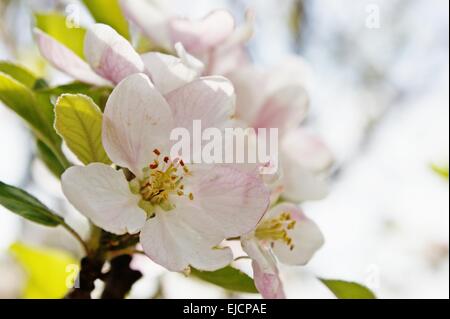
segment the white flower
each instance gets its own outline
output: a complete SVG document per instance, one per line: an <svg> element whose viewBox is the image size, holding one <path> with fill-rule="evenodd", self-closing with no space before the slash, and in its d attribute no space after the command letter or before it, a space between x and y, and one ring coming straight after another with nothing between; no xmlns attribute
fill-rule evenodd
<svg viewBox="0 0 450 319"><path fill-rule="evenodd" d="M269 202L269 193L257 174L239 170L236 166L192 164L188 165L168 157L171 146L169 135L172 129L179 126L191 129L193 119L201 120L205 127L222 127L234 113L234 92L231 83L223 77L207 77L198 79L171 92L164 97L144 74L136 74L128 77L116 86L105 107L103 126L103 144L111 160L118 165L129 169L136 177L128 183L122 171L103 164L92 164L85 167L73 167L67 170L62 177L62 185L64 193L70 202L96 225L114 234L140 233L140 240L146 254L154 261L172 271L182 271L190 265L203 270L214 270L226 266L232 259L231 250L218 247L224 239L239 236L254 229L266 210Z"/></svg>
<svg viewBox="0 0 450 319"><path fill-rule="evenodd" d="M41 53L54 67L80 81L99 86L110 86L118 83L130 75L138 73L144 73L148 75L161 93L166 94L196 79L203 71L204 67L203 63L187 53L179 42L175 46L178 57L155 52L151 52L139 55L129 42L108 25L102 24L95 24L86 33L84 44L84 51L85 61L61 43L39 29L35 29L36 41Z"/></svg>
<svg viewBox="0 0 450 319"><path fill-rule="evenodd" d="M284 298L284 294L282 284L278 274L277 259L283 263L291 265L305 265L313 256L317 250L321 248L324 242L323 236L316 224L305 216L301 210L296 205L288 203L282 203L269 210L255 230L241 237L242 247L252 260L255 284L262 295L266 298L273 299Z"/></svg>

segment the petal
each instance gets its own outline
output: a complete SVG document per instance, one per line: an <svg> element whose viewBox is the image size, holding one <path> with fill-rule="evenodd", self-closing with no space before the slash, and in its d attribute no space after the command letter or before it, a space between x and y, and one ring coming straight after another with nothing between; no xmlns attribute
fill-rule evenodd
<svg viewBox="0 0 450 319"><path fill-rule="evenodd" d="M154 87L146 75L142 74L135 74L127 78L117 85L110 96L104 111L103 126L103 144L105 149L112 161L120 166L129 168L136 175L141 175L141 169L148 165L153 159L153 150L158 149L162 152L167 152L170 131L173 126L171 111L168 105L162 96Z"/></svg>
<svg viewBox="0 0 450 319"><path fill-rule="evenodd" d="M269 191L261 179L257 174L245 172L226 165L204 165L194 164L191 168L191 172L192 176L187 176L184 181L187 189L192 193L194 198L189 206L180 207L185 213L191 224L195 224L197 228L201 229L205 232L210 232L223 239L242 235L254 229L266 211L269 204L270 196Z"/></svg>
<svg viewBox="0 0 450 319"><path fill-rule="evenodd" d="M279 135L281 136L289 130L298 126L305 117L308 110L309 99L305 90L300 86L287 86L280 89L266 98L266 99L251 125L254 129L261 128L279 128Z"/></svg>
<svg viewBox="0 0 450 319"><path fill-rule="evenodd" d="M192 131L194 120L201 120L202 129L211 128L222 128L226 125L233 115L235 110L235 96L233 87L230 81L219 76L213 77L206 77L198 79L168 94L166 97L174 116L176 127L182 127Z"/></svg>
<svg viewBox="0 0 450 319"><path fill-rule="evenodd" d="M234 29L234 20L231 14L225 10L217 10L212 12L201 20L191 20L180 18L175 18L171 20L169 24L171 36L173 43L180 42L184 45L188 52L196 54L206 53L224 41L228 37L231 35Z"/></svg>
<svg viewBox="0 0 450 319"><path fill-rule="evenodd" d="M208 68L209 70L209 74L227 74L235 70L241 66L248 63L250 59L244 47L245 43L249 41L253 34L255 16L253 10L247 10L245 19L246 17L244 24L238 26L226 40L226 41L217 48L210 59Z"/></svg>
<svg viewBox="0 0 450 319"><path fill-rule="evenodd" d="M236 115L240 120L244 121L249 125L254 122L264 102L265 98L264 89L266 85L266 78L263 72L259 70L252 65L250 65L237 70L227 75L233 84L235 88L237 98L236 103Z"/></svg>
<svg viewBox="0 0 450 319"><path fill-rule="evenodd" d="M328 185L324 178L317 176L309 171L306 170L300 166L296 166L290 170L284 170L285 172L283 175L282 180L284 191L282 196L287 200L297 203L300 203L306 201L312 201L324 199L328 194Z"/></svg>
<svg viewBox="0 0 450 319"><path fill-rule="evenodd" d="M255 286L261 294L263 298L268 299L287 299L284 292L282 283L278 273L267 273L263 271L257 262L253 261L252 264Z"/></svg>
<svg viewBox="0 0 450 319"><path fill-rule="evenodd" d="M34 33L36 37L36 41L42 56L56 68L77 80L87 83L100 86L109 85L110 83L106 80L102 78L93 71L89 65L68 48L47 34L38 29L34 29Z"/></svg>
<svg viewBox="0 0 450 319"><path fill-rule="evenodd" d="M279 275L276 261L268 247L264 247L250 234L242 237L241 242L243 250L245 251L252 260L252 265L255 284L258 290L265 299L284 299L285 297L281 281Z"/></svg>
<svg viewBox="0 0 450 319"><path fill-rule="evenodd" d="M173 56L155 52L151 52L143 55L141 57L144 63L146 72L151 78L155 85L162 94L166 94L187 84L199 77L202 71L202 63L186 53L182 49L179 53L183 54L183 58L178 58Z"/></svg>
<svg viewBox="0 0 450 319"><path fill-rule="evenodd" d="M283 203L272 208L267 215L267 218L275 217L285 212L290 212L292 219L296 220L296 225L292 230L288 230L288 236L292 238L294 246L292 250L286 245L278 241L274 242L273 248L273 252L282 263L293 265L305 265L324 244L324 238L318 226L311 220L306 217L300 208L293 204L287 203Z"/></svg>
<svg viewBox="0 0 450 319"><path fill-rule="evenodd" d="M139 197L131 193L127 182L122 172L115 170L109 166L98 163L94 163L85 167L75 166L68 169L62 176L62 189L65 195L72 205L99 227L109 232L119 235L127 233L133 234L139 232L144 225L146 219L146 215L144 211L138 207Z"/></svg>
<svg viewBox="0 0 450 319"><path fill-rule="evenodd" d="M300 165L316 173L322 172L331 166L333 162L333 156L331 152L321 139L317 136L311 134L303 129L299 128L289 132L284 138L282 142L282 147L284 152L293 159L297 160Z"/></svg>
<svg viewBox="0 0 450 319"><path fill-rule="evenodd" d="M331 152L319 138L306 132L304 129L299 128L286 134L281 145L281 151L282 167L284 172L289 172L289 174L283 174L282 183L284 190L283 196L288 200L295 202L301 202L307 200L319 200L324 198L328 193L328 184L326 178L326 170L333 164L333 156Z"/></svg>
<svg viewBox="0 0 450 319"><path fill-rule="evenodd" d="M289 86L297 86L302 87L306 89L306 91L310 91L311 87L311 81L313 77L313 73L310 66L308 64L303 58L297 55L291 55L284 58L280 64L276 65L269 71L270 77L268 78L268 82L267 87L270 92L274 92L284 87Z"/></svg>
<svg viewBox="0 0 450 319"><path fill-rule="evenodd" d="M100 75L114 83L118 83L129 75L136 73L143 72L144 66L142 61L139 55L128 41L120 35L110 26L103 24L96 24L88 30L85 40L85 56L88 62L95 71Z"/></svg>
<svg viewBox="0 0 450 319"><path fill-rule="evenodd" d="M154 218L148 220L141 233L140 241L146 254L155 262L172 271L183 271L190 265L198 269L208 271L213 271L224 267L232 261L233 257L230 248L220 249L214 247L220 243L206 235L179 217L184 212L175 210L168 212L157 212Z"/></svg>
<svg viewBox="0 0 450 319"><path fill-rule="evenodd" d="M172 45L170 38L168 23L168 15L149 1L141 0L135 0L131 1L127 0L121 0L120 3L126 17L131 21L136 24L139 29L158 46L160 46L165 49L170 50Z"/></svg>

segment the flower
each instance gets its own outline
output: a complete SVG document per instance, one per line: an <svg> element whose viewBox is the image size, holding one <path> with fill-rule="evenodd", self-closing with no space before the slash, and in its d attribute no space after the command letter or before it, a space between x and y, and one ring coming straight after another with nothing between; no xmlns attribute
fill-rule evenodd
<svg viewBox="0 0 450 319"><path fill-rule="evenodd" d="M247 12L245 24L236 27L233 16L226 10L214 10L201 19L197 20L174 16L156 5L143 0L136 0L132 1L122 0L120 3L125 15L132 22L157 46L165 50L172 51L175 43L182 43L188 52L203 61L207 65L206 74L225 74L249 59L242 45L249 40L253 33L253 25L254 17L251 11Z"/></svg>
<svg viewBox="0 0 450 319"><path fill-rule="evenodd" d="M324 238L317 225L311 220L306 217L299 207L290 203L282 203L271 208L261 221L255 230L241 237L241 243L244 250L252 260L255 284L258 289L264 298L273 299L279 299L285 297L277 266L277 259L284 264L295 265L305 265L313 256L317 250L321 248L324 242Z"/></svg>
<svg viewBox="0 0 450 319"><path fill-rule="evenodd" d="M140 56L129 42L108 25L102 24L94 24L87 32L85 37L84 48L85 61L61 43L39 29L35 29L36 40L41 53L53 66L77 80L98 86L108 86L115 85L128 76L137 73L145 73L150 77L157 88L164 94L168 93L197 78L203 71L204 66L201 62L187 53L181 44L175 44L175 49L178 57L155 52L149 52Z"/></svg>
<svg viewBox="0 0 450 319"><path fill-rule="evenodd" d="M189 265L202 270L216 270L230 263L232 256L230 249L218 247L224 239L239 236L254 229L268 207L270 194L257 174L240 170L235 166L207 164L185 164L182 160L168 158L172 143L168 137L174 127L192 128L192 121L197 118L207 127L221 128L234 113L234 92L231 83L223 77L206 77L197 79L163 96L145 74L138 73L128 77L115 87L105 107L102 136L104 148L113 162L119 166L130 170L135 177L127 181L123 172L99 163L69 168L62 176L62 186L64 194L72 204L95 224L109 232L120 235L127 233L134 234L140 232L140 241L146 254L155 262L172 271L184 271Z"/></svg>
<svg viewBox="0 0 450 319"><path fill-rule="evenodd" d="M324 143L317 137L298 127L307 116L309 105L309 97L306 89L309 85L307 79L310 72L304 60L298 57L289 57L281 64L267 72L263 72L251 65L235 70L226 76L234 83L237 99L236 119L242 127L261 128L278 128L281 141L279 153L280 172L277 182L271 184L272 192L272 202L276 202L280 196L290 201L298 203L308 200L316 200L324 198L327 193L326 173L333 161L333 156Z"/></svg>

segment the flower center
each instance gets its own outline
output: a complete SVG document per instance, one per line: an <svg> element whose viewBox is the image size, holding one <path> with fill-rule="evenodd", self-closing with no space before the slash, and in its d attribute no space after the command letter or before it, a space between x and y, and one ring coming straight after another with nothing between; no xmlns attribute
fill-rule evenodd
<svg viewBox="0 0 450 319"><path fill-rule="evenodd" d="M261 240L267 240L272 242L277 241L281 241L287 245L292 251L294 248L293 239L288 235L288 230L292 230L296 225L296 221L292 219L290 212L284 212L277 217L276 217L263 221L258 227L255 232L256 237Z"/></svg>
<svg viewBox="0 0 450 319"><path fill-rule="evenodd" d="M147 167L142 170L143 174L141 179L134 178L130 183L130 189L135 194L139 194L142 198L139 203L139 207L146 211L148 216L152 218L156 206L160 207L165 211L169 211L176 207L170 200L170 195L183 196L187 196L191 200L195 200L192 193L185 194L183 179L190 175L190 171L182 160L171 161L166 155L160 162L161 152L155 148L154 153L156 156L155 160Z"/></svg>

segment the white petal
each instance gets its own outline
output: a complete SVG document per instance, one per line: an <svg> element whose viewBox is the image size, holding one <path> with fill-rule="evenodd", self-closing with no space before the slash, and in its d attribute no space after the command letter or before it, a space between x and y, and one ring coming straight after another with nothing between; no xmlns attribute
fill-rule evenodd
<svg viewBox="0 0 450 319"><path fill-rule="evenodd" d="M124 13L127 18L137 25L138 28L157 45L165 49L171 49L171 42L168 24L168 15L164 12L148 1L142 0L121 0L120 3Z"/></svg>
<svg viewBox="0 0 450 319"><path fill-rule="evenodd" d="M36 41L42 56L56 68L77 80L87 83L100 86L110 85L110 82L102 78L93 71L90 66L72 51L52 37L38 29L34 29L34 33L36 37Z"/></svg>
<svg viewBox="0 0 450 319"><path fill-rule="evenodd" d="M127 78L117 85L110 96L104 111L103 128L103 144L107 153L113 162L123 167L127 167L136 175L140 175L142 169L153 160L153 150L158 149L162 152L168 153L169 134L173 124L170 108L162 96L154 87L146 75L142 74L136 74Z"/></svg>
<svg viewBox="0 0 450 319"><path fill-rule="evenodd" d="M214 247L219 243L193 227L178 216L184 213L176 210L168 212L158 212L154 218L148 220L141 233L141 243L146 254L155 262L172 271L183 271L190 265L200 270L211 271L222 268L229 264L233 258L230 248L218 249Z"/></svg>
<svg viewBox="0 0 450 319"><path fill-rule="evenodd" d="M284 189L283 197L288 200L297 203L309 200L319 200L325 198L328 194L329 190L329 186L327 178L325 174L318 170L320 168L324 171L330 164L332 159L330 153L313 141L302 142L302 133L295 136L300 139L297 146L295 139L290 138L282 143L281 152L281 164L283 172L282 181ZM317 154L309 154L310 151L317 152Z"/></svg>
<svg viewBox="0 0 450 319"><path fill-rule="evenodd" d="M199 76L199 73L185 64L181 59L173 56L155 52L151 52L143 55L141 57L144 63L146 72L151 78L156 87L162 94L166 94L191 82Z"/></svg>
<svg viewBox="0 0 450 319"><path fill-rule="evenodd" d="M254 121L249 124L256 129L259 128L278 128L280 136L299 125L303 120L308 112L309 98L305 90L300 86L287 86L278 90L272 94L266 97L266 99L253 120Z"/></svg>
<svg viewBox="0 0 450 319"><path fill-rule="evenodd" d="M296 225L292 230L288 230L288 235L292 238L294 246L293 251L285 244L279 241L276 241L273 246L273 252L282 263L294 265L305 265L324 244L324 238L318 226L311 220L306 217L300 208L295 205L287 203L283 203L271 209L266 218L274 217L286 212L290 212L292 219L296 220Z"/></svg>
<svg viewBox="0 0 450 319"><path fill-rule="evenodd" d="M267 209L270 198L269 191L264 184L258 175L249 173L224 165L200 165L194 164L192 167L192 176L187 176L185 180L186 188L193 193L194 198L191 208L185 207L186 215L190 222L196 225L197 228L202 229L206 232L211 232L219 236L223 239L242 235L254 229ZM180 210L185 209L180 206Z"/></svg>
<svg viewBox="0 0 450 319"><path fill-rule="evenodd" d="M183 127L192 130L194 120L201 120L202 129L211 128L223 128L231 118L235 111L235 96L233 87L230 81L220 76L214 77L206 77L198 79L168 94L167 99L173 113L176 127Z"/></svg>
<svg viewBox="0 0 450 319"><path fill-rule="evenodd" d="M249 127L251 123L254 123L263 104L266 97L265 94L266 78L265 74L252 65L250 65L239 69L227 75L233 84L235 88L237 98L236 103L236 116L241 120L246 122Z"/></svg>
<svg viewBox="0 0 450 319"><path fill-rule="evenodd" d="M146 215L144 211L138 207L139 197L131 193L127 182L122 172L100 163L94 163L85 167L75 166L68 169L62 176L62 188L65 195L72 205L99 227L109 232L120 235L127 233L137 233L144 225L146 219Z"/></svg>
<svg viewBox="0 0 450 319"><path fill-rule="evenodd" d="M215 10L202 19L200 20L192 20L181 18L174 18L169 22L171 38L174 43L181 42L186 47L187 51L196 54L206 53L223 42L231 35L234 29L234 20L231 14L225 10Z"/></svg>
<svg viewBox="0 0 450 319"><path fill-rule="evenodd" d="M143 72L144 66L140 57L129 42L108 25L102 24L96 24L89 29L86 35L84 48L87 61L96 72L105 78L115 83L119 82L129 75L136 73Z"/></svg>
<svg viewBox="0 0 450 319"><path fill-rule="evenodd" d="M283 151L287 157L288 156L298 161L298 164L314 172L319 173L325 170L331 166L333 162L333 156L331 152L321 139L317 136L311 134L301 128L299 128L291 131L283 138L282 145Z"/></svg>

